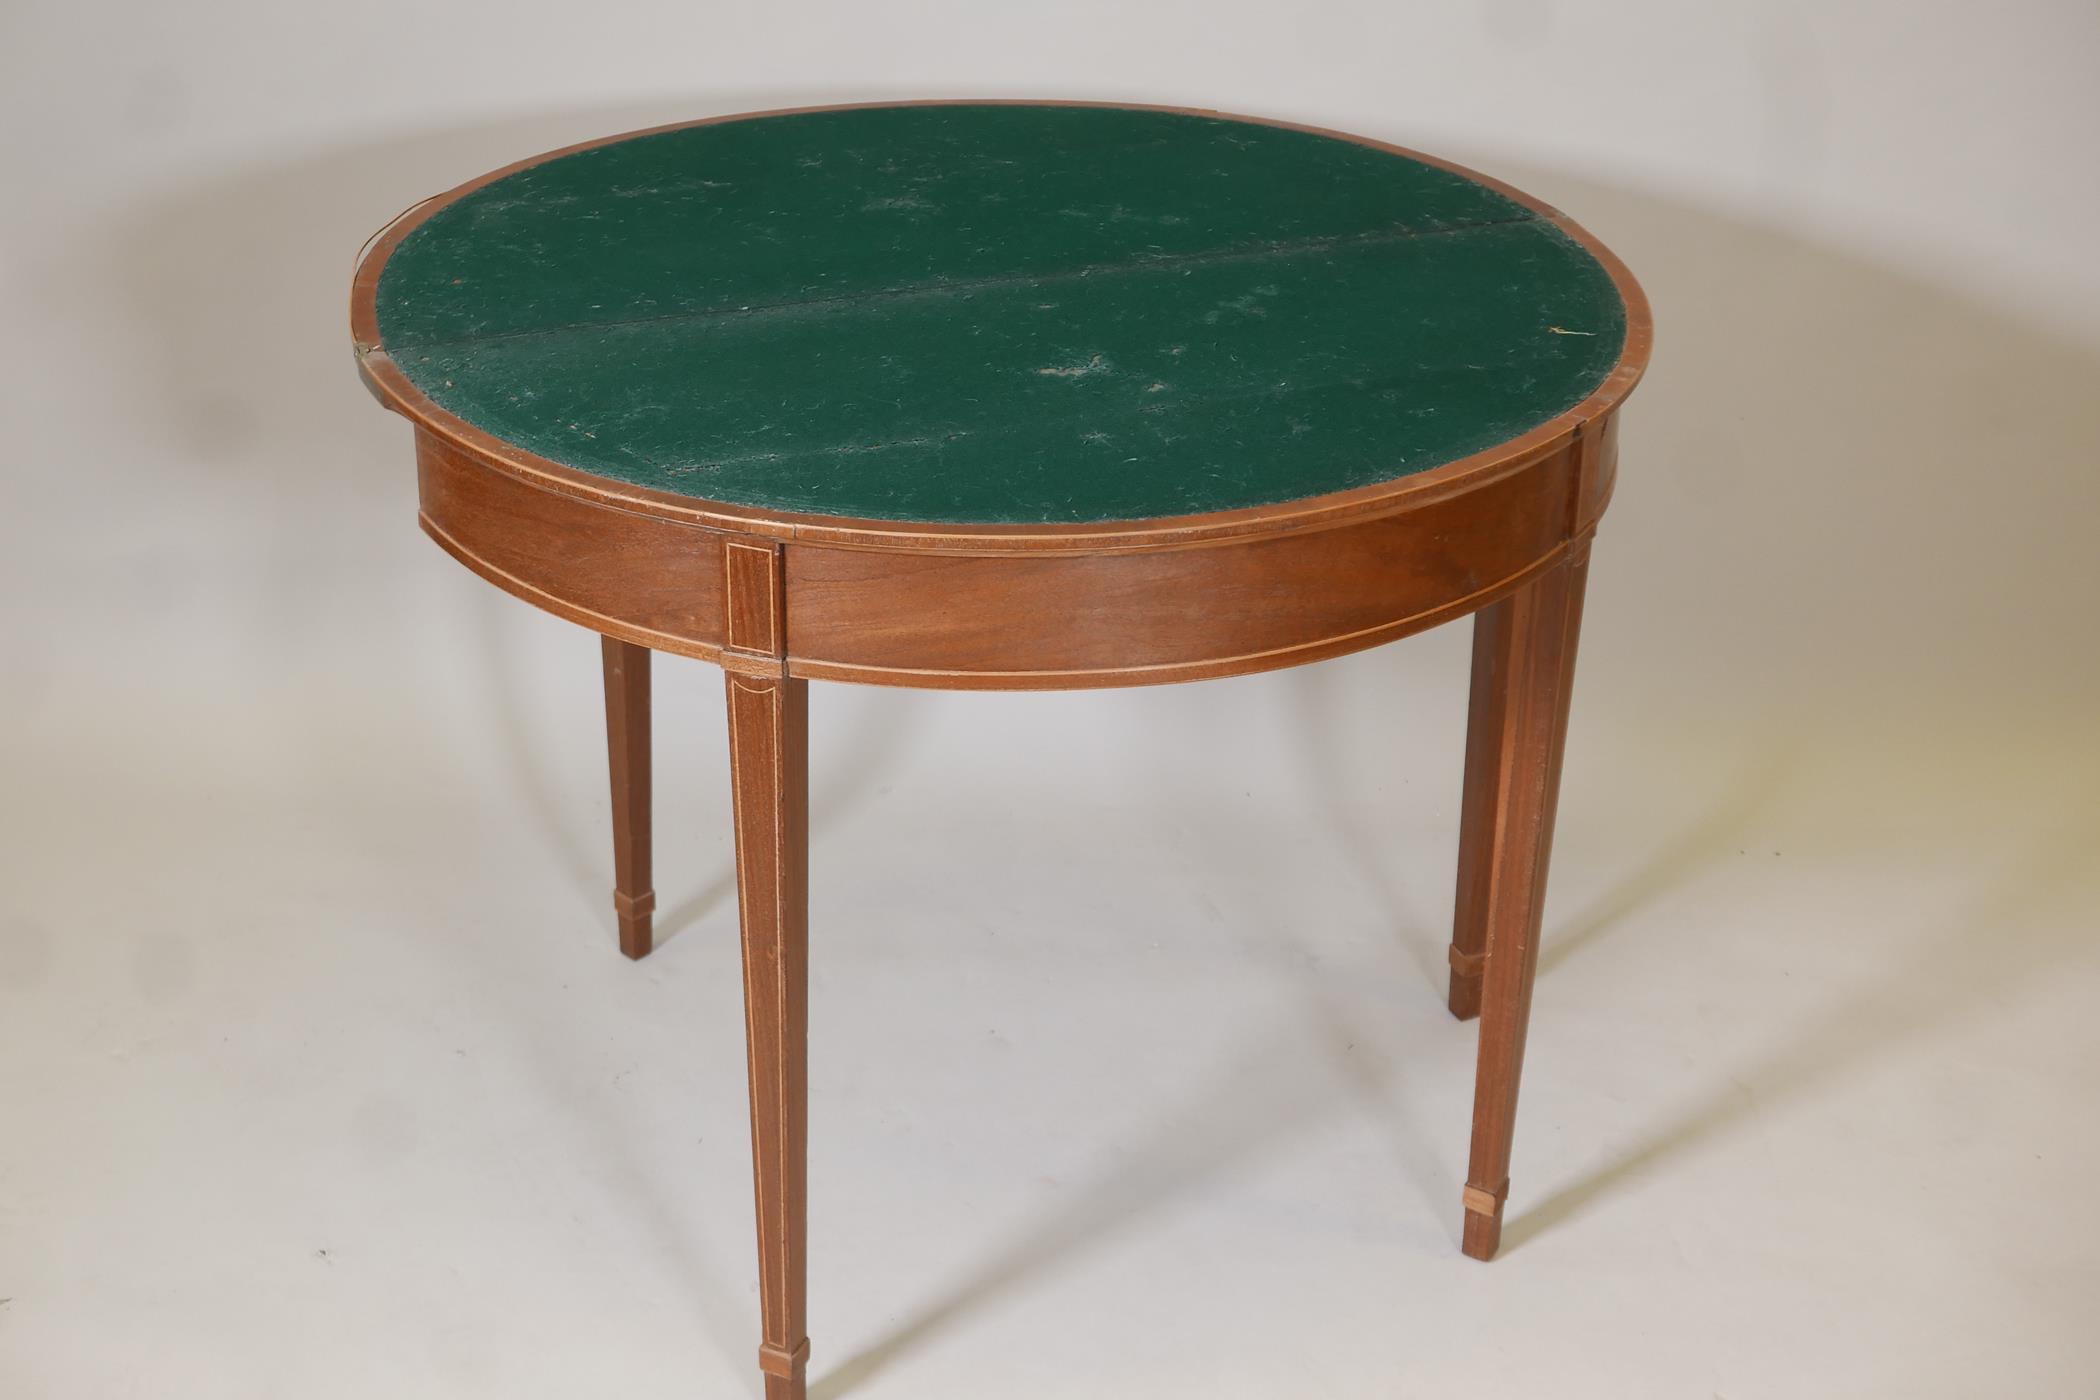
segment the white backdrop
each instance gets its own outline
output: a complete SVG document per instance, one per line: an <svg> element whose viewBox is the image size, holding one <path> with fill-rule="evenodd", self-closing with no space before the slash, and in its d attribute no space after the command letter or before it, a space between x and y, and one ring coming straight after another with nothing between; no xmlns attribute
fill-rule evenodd
<svg viewBox="0 0 2100 1400"><path fill-rule="evenodd" d="M815 691L817 1386L822 1394L2081 1394L2096 1352L2096 909L2100 419L2099 10L2084 0L2004 5L1507 1L1472 5L456 4L81 6L19 0L0 17L0 463L0 1393L33 1396L745 1394L754 1344L719 688L703 666L659 667L659 887L667 946L639 969L612 958L595 643L470 578L415 531L407 431L358 389L344 319L352 254L396 210L498 163L605 132L733 110L905 96L1053 96L1176 103L1313 121L1448 154L1561 205L1625 257L1655 302L1656 365L1628 408L1619 493L1597 547L1505 1257L1485 1270L1455 1257L1471 1035L1438 1018L1467 651L1464 626L1298 672L1156 691L1005 697Z"/></svg>

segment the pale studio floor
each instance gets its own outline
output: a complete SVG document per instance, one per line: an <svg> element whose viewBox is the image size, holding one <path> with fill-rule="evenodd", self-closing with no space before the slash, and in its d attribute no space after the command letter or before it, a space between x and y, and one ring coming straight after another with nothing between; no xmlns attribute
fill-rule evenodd
<svg viewBox="0 0 2100 1400"><path fill-rule="evenodd" d="M1437 997L1454 808L1462 630L1298 676L1218 685L1197 709L1171 692L1044 699L816 692L812 1368L821 1396L2087 1395L2094 1289L2091 769L2025 753L2018 784L1986 773L1997 756L1953 755L1972 802L1951 812L1900 770L1809 746L1693 757L1656 735L1671 782L1624 776L1632 741L1580 723L1523 1103L1508 1249L1485 1267L1456 1251L1473 1039ZM17 757L5 845L15 866L1 986L1 1392L18 1397L755 1395L756 1324L735 940L714 673L690 662L661 668L663 948L639 967L612 952L589 640L440 571L425 586L475 622L431 694L345 697L315 676L262 709L182 713L187 743ZM403 662L439 640L404 618ZM1243 764L1253 734L1278 752Z"/></svg>
<svg viewBox="0 0 2100 1400"><path fill-rule="evenodd" d="M2096 674L2090 639L2094 355L1868 264L1686 208L1484 161L1574 209L1639 267L1672 332L1628 419L1622 488L1597 554L1503 1257L1485 1267L1457 1253L1474 1035L1441 1008L1467 646L1462 626L1300 672L1155 691L1036 697L814 692L812 1378L821 1397L2089 1397L2100 1369L2100 1213ZM358 393L338 325L346 253L406 174L383 148L108 217L108 237L52 244L17 285L96 288L44 322L7 374L29 397L0 578L0 1393L10 1400L755 1396L757 1317L720 688L708 667L668 662L659 671L659 954L636 966L614 954L594 640L475 581L413 531L406 432ZM1806 344L1846 376L1840 394L1777 347ZM1742 407L1788 401L1783 426ZM1985 459L2001 491L1967 489Z"/></svg>

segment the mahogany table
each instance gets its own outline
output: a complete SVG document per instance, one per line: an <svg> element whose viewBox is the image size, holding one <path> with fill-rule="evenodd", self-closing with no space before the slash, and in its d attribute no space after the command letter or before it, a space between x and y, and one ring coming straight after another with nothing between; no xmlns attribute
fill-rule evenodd
<svg viewBox="0 0 2100 1400"><path fill-rule="evenodd" d="M1475 615L1449 1008L1482 1021L1462 1247L1486 1260L1499 1240L1587 558L1615 479L1615 412L1647 363L1651 332L1644 296L1620 262L1568 218L1507 186L1436 159L1354 136L1203 112L1071 104L929 103L756 114L615 137L518 163L419 205L378 234L354 277L352 320L357 365L375 395L413 422L423 529L461 562L504 589L603 634L621 948L632 958L651 949L649 657L655 649L707 659L725 670L747 1026L767 1396L802 1397L805 1366L807 680L966 688L1086 687L1193 680L1311 662Z"/></svg>

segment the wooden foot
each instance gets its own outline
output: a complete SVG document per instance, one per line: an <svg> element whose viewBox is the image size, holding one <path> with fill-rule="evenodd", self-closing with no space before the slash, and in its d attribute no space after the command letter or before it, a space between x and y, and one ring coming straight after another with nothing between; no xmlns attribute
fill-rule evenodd
<svg viewBox="0 0 2100 1400"><path fill-rule="evenodd" d="M1474 723L1485 714L1488 733L1469 745L1469 770L1478 755L1487 813L1478 820L1476 861L1482 866L1474 909L1483 940L1479 1011L1481 1019L1475 1107L1465 1204L1464 1253L1477 1259L1490 1259L1498 1248L1509 1173L1519 1080L1537 961L1542 904L1551 845L1588 554L1583 540L1564 563L1533 581L1498 607L1507 610L1476 631ZM1484 673L1497 696L1484 707L1477 692Z"/></svg>
<svg viewBox="0 0 2100 1400"><path fill-rule="evenodd" d="M651 870L652 828L650 677L651 650L607 636L602 639L616 877L615 900L621 952L633 960L647 955L652 949L652 918L655 901Z"/></svg>
<svg viewBox="0 0 2100 1400"><path fill-rule="evenodd" d="M1507 1183L1505 1179L1499 1191L1493 1193L1469 1186L1463 1192L1465 1209L1462 1240L1462 1251L1470 1257L1484 1261L1493 1258L1499 1247Z"/></svg>
<svg viewBox="0 0 2100 1400"><path fill-rule="evenodd" d="M804 680L726 673L739 907L742 940L764 1344L759 1352L768 1400L804 1400L808 1341L805 1333L807 1076L807 686Z"/></svg>

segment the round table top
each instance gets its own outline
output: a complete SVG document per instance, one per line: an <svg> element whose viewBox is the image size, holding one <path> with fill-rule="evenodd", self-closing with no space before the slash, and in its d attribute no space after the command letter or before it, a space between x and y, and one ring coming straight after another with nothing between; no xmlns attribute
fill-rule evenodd
<svg viewBox="0 0 2100 1400"><path fill-rule="evenodd" d="M383 356L423 399L419 416L464 426L528 460L665 495L749 510L883 521L1053 526L1243 511L1398 483L1606 411L1631 385L1646 354L1646 306L1618 261L1562 216L1504 186L1396 148L1303 128L1160 109L970 102L832 109L687 125L577 148L487 177L396 223L361 271L355 317L360 356Z"/></svg>

